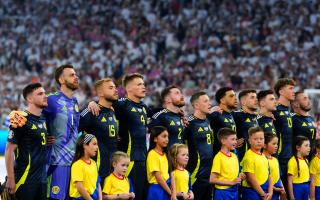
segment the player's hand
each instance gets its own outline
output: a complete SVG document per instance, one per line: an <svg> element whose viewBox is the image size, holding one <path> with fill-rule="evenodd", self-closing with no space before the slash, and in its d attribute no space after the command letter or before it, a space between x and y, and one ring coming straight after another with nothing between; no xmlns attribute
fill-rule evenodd
<svg viewBox="0 0 320 200"><path fill-rule="evenodd" d="M265 198L267 199L265 200L271 200L272 196L272 193L267 193Z"/></svg>
<svg viewBox="0 0 320 200"><path fill-rule="evenodd" d="M14 194L15 192L15 191L16 186L15 181L13 177L8 178L10 177L7 177L6 187L7 191L11 194Z"/></svg>
<svg viewBox="0 0 320 200"><path fill-rule="evenodd" d="M193 200L194 199L194 195L193 192L188 192L188 196L187 200Z"/></svg>
<svg viewBox="0 0 320 200"><path fill-rule="evenodd" d="M176 193L172 193L170 199L171 200L177 200Z"/></svg>
<svg viewBox="0 0 320 200"><path fill-rule="evenodd" d="M26 112L22 111L11 111L9 115L10 119L10 123L11 127L16 128L24 126L27 121L26 117L28 114Z"/></svg>
<svg viewBox="0 0 320 200"><path fill-rule="evenodd" d="M120 199L130 199L131 197L131 193L123 193L125 194L121 194L119 195Z"/></svg>
<svg viewBox="0 0 320 200"><path fill-rule="evenodd" d="M287 195L284 188L283 187L280 193L280 200L287 200Z"/></svg>
<svg viewBox="0 0 320 200"><path fill-rule="evenodd" d="M55 137L51 135L48 135L47 138L47 145L51 145L55 143Z"/></svg>
<svg viewBox="0 0 320 200"><path fill-rule="evenodd" d="M184 126L188 126L189 124L189 123L188 119L184 116L181 118Z"/></svg>
<svg viewBox="0 0 320 200"><path fill-rule="evenodd" d="M91 113L92 112L93 115L98 116L100 112L100 108L96 102L92 101L91 102L90 101L88 105L88 109Z"/></svg>
<svg viewBox="0 0 320 200"><path fill-rule="evenodd" d="M212 108L211 106L210 113L217 112L221 113L224 111L218 106L213 106Z"/></svg>
<svg viewBox="0 0 320 200"><path fill-rule="evenodd" d="M134 199L135 197L135 193L131 192L130 195L131 195L130 199Z"/></svg>
<svg viewBox="0 0 320 200"><path fill-rule="evenodd" d="M237 178L232 181L234 186L235 185L236 185L241 183L242 179L239 177Z"/></svg>
<svg viewBox="0 0 320 200"><path fill-rule="evenodd" d="M242 146L244 142L244 138L239 138L241 139L237 139L237 148L242 147Z"/></svg>
<svg viewBox="0 0 320 200"><path fill-rule="evenodd" d="M239 176L239 177L241 180L245 180L246 178L246 177L245 173L243 173L241 172Z"/></svg>

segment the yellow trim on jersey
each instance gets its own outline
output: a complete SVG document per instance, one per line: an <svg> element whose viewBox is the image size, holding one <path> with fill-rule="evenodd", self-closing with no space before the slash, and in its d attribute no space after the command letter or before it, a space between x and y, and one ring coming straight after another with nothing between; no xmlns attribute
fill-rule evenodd
<svg viewBox="0 0 320 200"><path fill-rule="evenodd" d="M128 140L128 144L127 153L130 158L131 155L131 144L132 146L131 141L131 134L129 130L128 137L129 135Z"/></svg>
<svg viewBox="0 0 320 200"><path fill-rule="evenodd" d="M197 164L195 169L192 173L191 177L191 181L192 185L194 184L197 179L196 176L199 170L200 164L200 156L198 152L197 154L198 158L197 159Z"/></svg>
<svg viewBox="0 0 320 200"><path fill-rule="evenodd" d="M98 147L97 156L97 160L96 165L97 163L97 168L99 171L100 167L100 161L101 163L100 156L100 151Z"/></svg>
<svg viewBox="0 0 320 200"><path fill-rule="evenodd" d="M279 145L278 154L280 154L282 150L282 133L280 133L279 141Z"/></svg>
<svg viewBox="0 0 320 200"><path fill-rule="evenodd" d="M127 171L125 175L127 177L128 177L134 165L134 161L130 161L129 165L127 169Z"/></svg>
<svg viewBox="0 0 320 200"><path fill-rule="evenodd" d="M129 130L128 134L129 138L128 136L128 144L127 153L130 158L131 155L131 148L132 144L130 143L132 143L131 138L131 134ZM128 177L133 167L134 163L134 161L130 161L129 165L127 169L126 176Z"/></svg>
<svg viewBox="0 0 320 200"><path fill-rule="evenodd" d="M17 146L16 151L16 155L15 159L17 159L19 156L19 148Z"/></svg>
<svg viewBox="0 0 320 200"><path fill-rule="evenodd" d="M28 164L25 170L25 171L20 179L16 185L16 190L14 191L17 191L20 186L25 183L26 180L28 175L31 163L31 157L29 153L28 159L28 161L29 159Z"/></svg>

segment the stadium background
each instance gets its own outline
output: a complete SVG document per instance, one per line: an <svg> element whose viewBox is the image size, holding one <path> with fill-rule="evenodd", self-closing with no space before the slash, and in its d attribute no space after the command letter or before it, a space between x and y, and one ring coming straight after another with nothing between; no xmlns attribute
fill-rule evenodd
<svg viewBox="0 0 320 200"><path fill-rule="evenodd" d="M39 0L1 0L0 5L0 128L0 154L3 154L8 124L7 115L11 109L23 109L25 105L21 95L22 88L28 83L40 81L49 93L57 88L53 76L54 69L61 64L72 63L76 69L80 80L81 89L75 94L82 106L95 96L91 86L96 80L109 76L120 82L122 76L127 73L138 72L144 75L149 95L143 101L151 107L160 107L159 92L168 84L175 84L181 87L187 102L194 91L205 90L211 98L220 86L231 86L237 91L247 88L253 88L258 90L271 88L277 79L283 77L292 77L297 83L296 90L306 90L312 99L313 106L312 114L319 122L320 104L320 69L319 65L320 35L320 4L317 0L312 1L294 0L286 1L270 0L266 1L252 0L131 0L99 0L83 1L79 0L61 1ZM0 172L0 181L4 179L4 172ZM3 157L0 161L3 170ZM185 111L190 112L188 105ZM123 88L119 91L123 95Z"/></svg>

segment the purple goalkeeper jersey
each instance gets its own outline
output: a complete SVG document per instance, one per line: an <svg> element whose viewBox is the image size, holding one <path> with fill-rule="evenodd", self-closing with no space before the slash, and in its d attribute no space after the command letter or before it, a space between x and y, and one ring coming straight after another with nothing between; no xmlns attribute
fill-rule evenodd
<svg viewBox="0 0 320 200"><path fill-rule="evenodd" d="M55 138L55 142L52 146L49 155L48 164L50 165L71 166L72 161L75 153L78 131L79 120L80 116L78 104L76 98L70 98L65 95L60 91L59 92L53 93L48 96L48 107L44 109L43 113L45 115L48 128L48 135L53 135Z"/></svg>

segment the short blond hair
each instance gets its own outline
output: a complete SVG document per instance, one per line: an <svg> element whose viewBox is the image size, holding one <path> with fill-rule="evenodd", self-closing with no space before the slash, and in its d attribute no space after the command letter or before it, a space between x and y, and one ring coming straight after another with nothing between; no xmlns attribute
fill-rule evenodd
<svg viewBox="0 0 320 200"><path fill-rule="evenodd" d="M101 89L101 85L102 87L103 83L108 82L112 82L114 81L110 78L103 78L105 79L101 79L95 82L94 87L97 93L97 91L100 87Z"/></svg>

